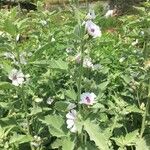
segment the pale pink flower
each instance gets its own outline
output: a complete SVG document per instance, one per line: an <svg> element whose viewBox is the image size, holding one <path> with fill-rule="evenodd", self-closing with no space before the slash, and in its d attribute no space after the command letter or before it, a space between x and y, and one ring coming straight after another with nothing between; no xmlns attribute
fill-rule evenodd
<svg viewBox="0 0 150 150"><path fill-rule="evenodd" d="M77 113L76 110L73 109L69 111L66 115L67 120L66 121L68 130L69 128L70 130L70 131L75 133L77 130L75 123Z"/></svg>
<svg viewBox="0 0 150 150"><path fill-rule="evenodd" d="M100 29L99 26L98 26L90 20L88 20L87 22L86 20L85 27L85 28L88 34L94 38L99 37L101 37L102 34Z"/></svg>
<svg viewBox="0 0 150 150"><path fill-rule="evenodd" d="M87 93L82 93L80 99L81 99L80 104L93 105L95 102L96 104L96 99L95 101L96 95L93 93L85 92Z"/></svg>
<svg viewBox="0 0 150 150"><path fill-rule="evenodd" d="M13 69L12 70L9 75L8 77L11 81L12 79L12 84L16 86L22 85L24 82L24 77L25 77L21 70Z"/></svg>
<svg viewBox="0 0 150 150"><path fill-rule="evenodd" d="M84 58L83 61L83 67L86 68L93 68L93 64L91 60L91 58Z"/></svg>

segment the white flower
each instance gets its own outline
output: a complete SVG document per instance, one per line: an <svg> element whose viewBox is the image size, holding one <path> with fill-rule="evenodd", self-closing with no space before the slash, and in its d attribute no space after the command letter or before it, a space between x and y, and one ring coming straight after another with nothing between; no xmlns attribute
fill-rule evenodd
<svg viewBox="0 0 150 150"><path fill-rule="evenodd" d="M38 148L41 144L42 141L41 137L40 137L36 135L35 134L33 141L32 140L31 145Z"/></svg>
<svg viewBox="0 0 150 150"><path fill-rule="evenodd" d="M96 64L94 65L93 66L93 70L97 70L103 67L102 66L101 64Z"/></svg>
<svg viewBox="0 0 150 150"><path fill-rule="evenodd" d="M20 34L17 34L16 39L17 43L18 42L20 38Z"/></svg>
<svg viewBox="0 0 150 150"><path fill-rule="evenodd" d="M138 39L135 40L135 41L131 43L133 47L134 46L138 44Z"/></svg>
<svg viewBox="0 0 150 150"><path fill-rule="evenodd" d="M23 52L19 55L20 59L20 63L26 65L27 63L26 59L25 58L27 54L25 53L27 52Z"/></svg>
<svg viewBox="0 0 150 150"><path fill-rule="evenodd" d="M101 37L101 31L99 27L100 26L98 26L90 20L88 20L85 24L85 28L88 34L94 38L99 37Z"/></svg>
<svg viewBox="0 0 150 150"><path fill-rule="evenodd" d="M76 125L75 127L75 122L77 113L76 110L73 109L69 111L70 112L66 114L66 118L67 118L66 122L67 124L67 128L71 130L70 131L75 133L77 130Z"/></svg>
<svg viewBox="0 0 150 150"><path fill-rule="evenodd" d="M70 103L69 104L67 108L69 110L71 110L75 108L77 106L73 103L68 102Z"/></svg>
<svg viewBox="0 0 150 150"><path fill-rule="evenodd" d="M6 58L10 58L14 60L15 58L14 54L13 54L10 52L6 52L3 54Z"/></svg>
<svg viewBox="0 0 150 150"><path fill-rule="evenodd" d="M47 21L43 20L40 21L40 22L43 26L47 25Z"/></svg>
<svg viewBox="0 0 150 150"><path fill-rule="evenodd" d="M34 100L35 102L39 103L43 101L43 99L36 96L35 95Z"/></svg>
<svg viewBox="0 0 150 150"><path fill-rule="evenodd" d="M111 17L113 16L114 10L108 10L105 15L106 18Z"/></svg>
<svg viewBox="0 0 150 150"><path fill-rule="evenodd" d="M55 42L56 41L54 37L52 37L51 42Z"/></svg>
<svg viewBox="0 0 150 150"><path fill-rule="evenodd" d="M71 48L66 48L66 52L69 53L70 53L74 50Z"/></svg>
<svg viewBox="0 0 150 150"><path fill-rule="evenodd" d="M83 67L88 68L93 68L93 65L91 61L91 58L84 58L83 63Z"/></svg>
<svg viewBox="0 0 150 150"><path fill-rule="evenodd" d="M80 104L93 105L96 101L95 102L96 95L93 93L85 92L87 93L82 93L80 99L81 99Z"/></svg>
<svg viewBox="0 0 150 150"><path fill-rule="evenodd" d="M52 104L54 100L50 97L47 99L47 104L50 105Z"/></svg>
<svg viewBox="0 0 150 150"><path fill-rule="evenodd" d="M119 60L120 64L121 63L125 60L125 57L121 57Z"/></svg>
<svg viewBox="0 0 150 150"><path fill-rule="evenodd" d="M89 10L89 11L86 17L87 20L91 20L96 18L96 16L94 10Z"/></svg>
<svg viewBox="0 0 150 150"><path fill-rule="evenodd" d="M22 85L24 81L24 77L25 77L21 70L13 69L10 73L8 77L11 81L12 79L12 84L16 86Z"/></svg>

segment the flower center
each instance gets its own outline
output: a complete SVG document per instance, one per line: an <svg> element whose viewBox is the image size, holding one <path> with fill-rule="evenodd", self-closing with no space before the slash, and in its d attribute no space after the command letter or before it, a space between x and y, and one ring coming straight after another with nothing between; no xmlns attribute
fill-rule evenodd
<svg viewBox="0 0 150 150"><path fill-rule="evenodd" d="M13 78L13 80L17 80L17 75L14 75Z"/></svg>
<svg viewBox="0 0 150 150"><path fill-rule="evenodd" d="M96 29L91 29L91 32L94 32L95 30Z"/></svg>
<svg viewBox="0 0 150 150"><path fill-rule="evenodd" d="M89 102L91 101L89 97L87 95L86 99L87 103L91 103Z"/></svg>

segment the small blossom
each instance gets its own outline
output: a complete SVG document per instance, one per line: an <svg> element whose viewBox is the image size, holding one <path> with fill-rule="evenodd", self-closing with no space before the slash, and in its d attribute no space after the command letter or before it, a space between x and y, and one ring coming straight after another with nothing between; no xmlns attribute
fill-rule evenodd
<svg viewBox="0 0 150 150"><path fill-rule="evenodd" d="M56 41L54 37L52 37L51 40L51 42L55 42Z"/></svg>
<svg viewBox="0 0 150 150"><path fill-rule="evenodd" d="M138 39L135 40L135 41L131 43L133 47L134 46L138 44Z"/></svg>
<svg viewBox="0 0 150 150"><path fill-rule="evenodd" d="M19 55L20 59L20 63L26 65L27 63L26 59L25 58L27 54L25 53L27 52L23 52Z"/></svg>
<svg viewBox="0 0 150 150"><path fill-rule="evenodd" d="M40 137L36 135L35 134L34 139L31 143L31 145L38 148L41 144L42 142L41 137Z"/></svg>
<svg viewBox="0 0 150 150"><path fill-rule="evenodd" d="M101 64L96 64L94 65L93 66L93 70L97 70L103 67L102 66Z"/></svg>
<svg viewBox="0 0 150 150"><path fill-rule="evenodd" d="M93 65L91 61L91 58L84 58L83 63L83 67L88 68L93 68Z"/></svg>
<svg viewBox="0 0 150 150"><path fill-rule="evenodd" d="M125 57L121 57L119 60L120 64L121 63L125 60Z"/></svg>
<svg viewBox="0 0 150 150"><path fill-rule="evenodd" d="M17 43L18 42L20 38L20 34L17 34L16 39Z"/></svg>
<svg viewBox="0 0 150 150"><path fill-rule="evenodd" d="M77 130L75 123L77 113L76 110L73 109L69 111L70 112L66 114L66 118L67 118L66 122L67 124L67 128L71 130L70 131L75 133Z"/></svg>
<svg viewBox="0 0 150 150"><path fill-rule="evenodd" d="M24 77L25 77L21 70L18 71L17 69L13 69L10 73L8 77L11 81L12 79L12 84L16 86L22 85L24 81Z"/></svg>
<svg viewBox="0 0 150 150"><path fill-rule="evenodd" d="M50 96L47 100L47 104L50 105L53 103L54 99L53 100Z"/></svg>
<svg viewBox="0 0 150 150"><path fill-rule="evenodd" d="M6 52L3 54L6 58L10 58L14 60L15 58L14 54L13 54L10 52Z"/></svg>
<svg viewBox="0 0 150 150"><path fill-rule="evenodd" d="M96 18L96 16L94 10L89 10L89 11L86 17L87 20L91 20Z"/></svg>
<svg viewBox="0 0 150 150"><path fill-rule="evenodd" d="M35 102L40 103L44 100L43 99L36 96L35 95L34 100Z"/></svg>
<svg viewBox="0 0 150 150"><path fill-rule="evenodd" d="M66 52L69 53L70 53L74 50L71 48L66 48Z"/></svg>
<svg viewBox="0 0 150 150"><path fill-rule="evenodd" d="M40 22L43 26L47 25L47 21L43 20L40 21Z"/></svg>
<svg viewBox="0 0 150 150"><path fill-rule="evenodd" d="M94 38L99 37L101 37L101 31L99 27L100 26L98 26L90 20L88 20L85 24L85 28L88 34Z"/></svg>
<svg viewBox="0 0 150 150"><path fill-rule="evenodd" d="M114 10L108 10L105 15L106 18L112 17L114 13Z"/></svg>
<svg viewBox="0 0 150 150"><path fill-rule="evenodd" d="M96 95L93 93L85 92L87 93L82 93L80 99L81 99L80 104L92 105L97 102L95 101Z"/></svg>

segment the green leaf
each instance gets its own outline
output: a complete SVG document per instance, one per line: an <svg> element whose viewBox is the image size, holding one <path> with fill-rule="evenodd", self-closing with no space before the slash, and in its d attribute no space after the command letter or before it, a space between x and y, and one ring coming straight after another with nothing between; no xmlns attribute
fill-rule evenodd
<svg viewBox="0 0 150 150"><path fill-rule="evenodd" d="M5 108L3 109L8 109L9 108L8 103L4 102L0 102L0 107Z"/></svg>
<svg viewBox="0 0 150 150"><path fill-rule="evenodd" d="M150 146L149 146L144 138L139 138L141 139L137 139L136 143L135 147L136 145L136 150L150 150ZM149 142L149 141L148 140L148 142Z"/></svg>
<svg viewBox="0 0 150 150"><path fill-rule="evenodd" d="M62 150L74 150L75 143L73 139L70 138L72 137L64 137L60 139L56 139L52 144L52 148L54 149L58 149L60 146Z"/></svg>
<svg viewBox="0 0 150 150"><path fill-rule="evenodd" d="M33 55L32 60L35 60L36 58L40 58L41 54L45 51L51 47L51 43L47 43L49 44L46 44L38 49L38 50L34 52L34 57Z"/></svg>
<svg viewBox="0 0 150 150"><path fill-rule="evenodd" d="M105 136L100 130L99 126L98 125L94 123L89 120L86 120L84 124L84 127L88 134L89 134L90 140L94 141L96 145L96 147L97 145L99 149L104 150L109 150L109 148L107 144L107 140Z"/></svg>
<svg viewBox="0 0 150 150"><path fill-rule="evenodd" d="M28 135L22 135L16 134L12 136L9 142L11 143L9 144L19 144L29 142L32 140L32 136Z"/></svg>
<svg viewBox="0 0 150 150"><path fill-rule="evenodd" d="M10 89L15 87L11 84L12 83L7 82L0 82L0 89Z"/></svg>
<svg viewBox="0 0 150 150"><path fill-rule="evenodd" d="M109 81L106 81L100 84L98 85L100 86L98 86L101 91L107 90L106 89L109 83Z"/></svg>
<svg viewBox="0 0 150 150"><path fill-rule="evenodd" d="M64 139L63 137L62 146L62 150L74 150L75 143L74 140L71 139L71 137L65 137Z"/></svg>
<svg viewBox="0 0 150 150"><path fill-rule="evenodd" d="M129 76L127 75L123 75L121 76L124 81L128 84L132 81L132 78Z"/></svg>
<svg viewBox="0 0 150 150"><path fill-rule="evenodd" d="M135 145L135 143L137 139L138 133L139 135L138 130L134 130L136 131L133 131L127 134L124 139L124 145L128 146L133 145Z"/></svg>
<svg viewBox="0 0 150 150"><path fill-rule="evenodd" d="M66 111L68 106L68 105L69 104L64 101L59 101L55 103L55 109L59 111Z"/></svg>
<svg viewBox="0 0 150 150"><path fill-rule="evenodd" d="M67 70L68 68L68 63L60 59L58 60L40 60L32 62L31 63L31 64L40 65L48 65L50 69L51 68L56 69Z"/></svg>
<svg viewBox="0 0 150 150"><path fill-rule="evenodd" d="M3 27L4 31L5 31L11 35L14 35L12 36L16 35L17 29L17 27L11 22L13 21L11 21L7 19L6 21L5 19L4 25L4 29Z"/></svg>
<svg viewBox="0 0 150 150"><path fill-rule="evenodd" d="M47 124L49 128L49 132L54 136L58 137L62 137L66 136L66 132L64 131L64 127L65 123L63 118L61 117L63 116L58 115L54 115L52 116L48 115L43 118L45 119L40 119L43 123Z"/></svg>
<svg viewBox="0 0 150 150"><path fill-rule="evenodd" d="M76 101L77 97L77 96L76 92L72 89L68 90L66 90L65 95L69 98L75 101Z"/></svg>

